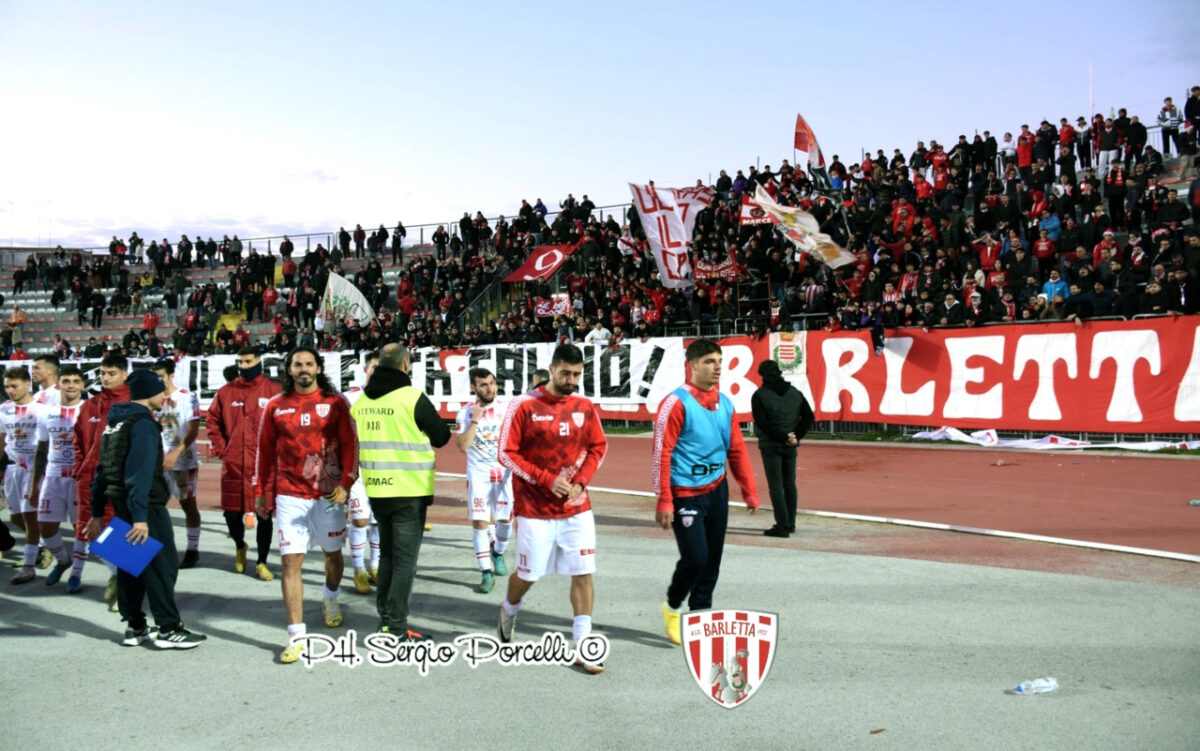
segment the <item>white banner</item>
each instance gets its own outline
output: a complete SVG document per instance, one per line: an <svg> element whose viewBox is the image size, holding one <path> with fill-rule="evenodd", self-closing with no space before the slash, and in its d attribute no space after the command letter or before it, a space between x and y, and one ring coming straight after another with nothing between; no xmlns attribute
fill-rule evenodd
<svg viewBox="0 0 1200 751"><path fill-rule="evenodd" d="M693 188L670 189L684 227L685 237L689 243L693 233L696 219L699 212L711 205L715 194L711 188L702 186L692 187Z"/></svg>
<svg viewBox="0 0 1200 751"><path fill-rule="evenodd" d="M635 340L615 346L585 345L580 347L585 358L579 393L593 400L606 418L651 420L663 398L685 382L684 340L677 338L653 338L643 342ZM423 349L414 353L412 368L413 384L424 391L445 416L453 415L461 405L471 400L468 372L470 368L482 367L494 372L501 396L521 394L530 387L533 372L541 367L548 370L555 343L498 345L469 349ZM757 385L752 381L756 368L754 340L746 337L720 339L724 359L720 387L731 398L738 413L749 414L750 398Z"/></svg>
<svg viewBox="0 0 1200 751"><path fill-rule="evenodd" d="M664 287L671 288L684 288L692 285L692 272L688 248L690 236L684 220L683 210L677 205L674 189L662 189L649 185L638 185L630 183L630 187ZM687 199L686 210L693 224L695 215L691 199Z"/></svg>
<svg viewBox="0 0 1200 751"><path fill-rule="evenodd" d="M330 273L321 305L321 314L325 322L327 331L333 331L337 323L351 316L364 327L375 319L375 313L370 303L354 284L340 275Z"/></svg>
<svg viewBox="0 0 1200 751"><path fill-rule="evenodd" d="M920 440L964 442L986 447L1016 448L1032 450L1105 449L1131 450L1152 452L1167 449L1192 450L1200 449L1200 441L1165 442L1161 441L1096 443L1054 435L1048 435L1034 439L1008 439L1000 438L994 429L975 431L969 434L954 427L945 427L934 431L924 431L916 433L911 437Z"/></svg>

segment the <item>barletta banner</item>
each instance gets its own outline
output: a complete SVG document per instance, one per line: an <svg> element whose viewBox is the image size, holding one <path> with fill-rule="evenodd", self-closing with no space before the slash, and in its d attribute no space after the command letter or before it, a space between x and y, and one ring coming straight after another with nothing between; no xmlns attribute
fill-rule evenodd
<svg viewBox="0 0 1200 751"><path fill-rule="evenodd" d="M889 331L881 355L874 355L868 332L806 332L768 335L768 356L778 361L787 378L809 397L818 419L976 429L1181 434L1200 433L1200 316L1172 316L1130 321L1097 321L1078 326L1064 323L925 330L917 328Z"/></svg>
<svg viewBox="0 0 1200 751"><path fill-rule="evenodd" d="M725 356L720 388L731 397L738 415L749 421L751 395L758 386L757 367L766 358L778 362L786 377L809 398L818 419L998 431L1200 434L1200 316L1173 316L1130 321L989 326L973 329L889 329L882 354L875 356L868 332L784 332L759 338L733 337L719 340ZM685 380L684 349L689 340L677 337L627 341L617 346L581 345L585 360L580 393L594 400L606 419L651 421L662 399ZM471 398L467 370L485 366L496 375L501 395L510 396L528 391L534 370L548 367L554 343L446 349L425 348L413 351L412 378L448 419ZM236 362L235 354L181 359L176 366L175 384L197 394L204 409L224 382L223 370ZM361 385L363 353L321 353L325 374L342 391ZM99 390L99 360L70 361L82 368L91 393ZM284 355L268 354L263 359L265 374L282 379ZM9 361L3 365L30 367L30 361Z"/></svg>

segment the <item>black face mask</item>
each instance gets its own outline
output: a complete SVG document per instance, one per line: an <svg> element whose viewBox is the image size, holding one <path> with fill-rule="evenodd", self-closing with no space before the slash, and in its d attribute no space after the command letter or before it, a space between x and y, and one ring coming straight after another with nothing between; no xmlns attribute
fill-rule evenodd
<svg viewBox="0 0 1200 751"><path fill-rule="evenodd" d="M261 361L250 368L238 368L239 376L246 380L252 380L262 374L263 370Z"/></svg>

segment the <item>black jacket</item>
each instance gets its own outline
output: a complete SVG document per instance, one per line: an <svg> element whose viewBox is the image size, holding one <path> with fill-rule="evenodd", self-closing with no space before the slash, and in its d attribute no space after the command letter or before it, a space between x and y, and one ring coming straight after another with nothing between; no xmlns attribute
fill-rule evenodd
<svg viewBox="0 0 1200 751"><path fill-rule="evenodd" d="M782 379L766 379L762 387L753 394L751 401L752 412L760 448L778 448L787 446L787 433L794 433L799 440L804 437L815 421L812 409L801 392Z"/></svg>

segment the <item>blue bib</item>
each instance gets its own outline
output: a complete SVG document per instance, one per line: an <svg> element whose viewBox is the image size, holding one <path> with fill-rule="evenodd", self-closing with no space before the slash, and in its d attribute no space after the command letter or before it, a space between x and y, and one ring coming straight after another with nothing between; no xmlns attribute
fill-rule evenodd
<svg viewBox="0 0 1200 751"><path fill-rule="evenodd" d="M734 411L731 399L720 393L717 410L709 410L699 403L685 385L671 392L678 397L685 410L684 423L671 458L671 486L676 487L701 487L718 481L724 474L731 437L731 422Z"/></svg>

